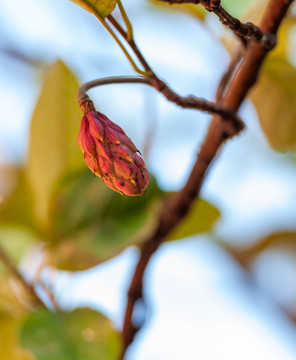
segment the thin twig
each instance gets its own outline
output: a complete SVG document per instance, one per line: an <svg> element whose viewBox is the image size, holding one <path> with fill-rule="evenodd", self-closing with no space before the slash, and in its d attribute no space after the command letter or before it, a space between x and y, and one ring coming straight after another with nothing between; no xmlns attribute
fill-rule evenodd
<svg viewBox="0 0 296 360"><path fill-rule="evenodd" d="M266 50L271 50L276 44L276 37L271 33L265 32L259 27L250 22L243 23L238 19L234 17L225 10L221 4L221 0L158 0L160 1L169 3L170 5L175 4L183 4L187 3L198 4L202 5L207 11L212 12L218 17L221 23L233 31L242 41L246 45L246 40L252 39L258 42L261 42Z"/></svg>
<svg viewBox="0 0 296 360"><path fill-rule="evenodd" d="M128 17L123 5L122 6L121 0L117 0L117 5L120 11L122 17L125 23L127 30L126 32L127 36L127 41L133 39L133 30L132 25Z"/></svg>
<svg viewBox="0 0 296 360"><path fill-rule="evenodd" d="M9 255L1 245L0 246L0 259L1 261L13 276L21 283L23 287L32 298L33 301L38 305L45 306L43 302L40 298L36 292L34 287L27 282L17 268L11 259Z"/></svg>
<svg viewBox="0 0 296 360"><path fill-rule="evenodd" d="M187 108L199 110L213 114L220 115L225 122L231 122L235 132L228 133L227 135L232 136L244 129L244 123L236 113L229 108L222 105L199 98L191 95L187 96L181 96L175 92L165 83L156 76L151 78L151 85L164 95L169 101L173 102L179 106L183 108Z"/></svg>
<svg viewBox="0 0 296 360"><path fill-rule="evenodd" d="M231 121L235 128L235 132L239 132L244 128L244 124L237 114L230 109L215 103L199 98L192 96L183 97L179 95L175 92L164 82L155 75L148 78L140 77L111 77L99 79L84 83L78 90L77 99L80 106L85 115L88 111L94 111L94 106L86 92L90 89L94 87L110 84L131 83L139 83L149 85L153 87L162 94L170 101L183 108L187 108L199 110L210 113L221 115L225 121Z"/></svg>
<svg viewBox="0 0 296 360"><path fill-rule="evenodd" d="M124 359L125 354L128 347L132 342L136 334L139 329L134 326L132 318L135 305L142 298L143 276L147 265L151 257L172 229L177 226L188 212L194 200L198 197L200 189L207 171L218 151L224 142L225 125L220 116L215 115L213 118L206 137L201 148L196 161L189 178L186 184L182 190L168 198L164 204L158 224L151 236L146 239L143 245L138 263L135 269L133 277L129 288L123 328L122 332L123 342L123 347L120 359ZM236 112L252 86L256 81L258 73L267 54L266 48L261 43L255 43L248 48L244 57L225 93L222 103ZM269 5L265 12L261 25L262 31L276 34L277 30L289 7L293 1L291 0L271 0Z"/></svg>
<svg viewBox="0 0 296 360"><path fill-rule="evenodd" d="M128 34L121 26L117 21L111 14L107 18L114 27L121 35L129 45L147 73L151 73L152 74L153 72L150 66L138 47L135 42L133 38L130 38Z"/></svg>
<svg viewBox="0 0 296 360"><path fill-rule="evenodd" d="M77 94L77 100L82 111L85 114L90 111L95 111L95 109L92 101L87 94L87 91L92 88L104 85L113 84L122 84L131 83L150 84L149 79L142 77L134 76L130 77L119 76L115 77L110 77L92 80L93 81L86 82L79 87Z"/></svg>
<svg viewBox="0 0 296 360"><path fill-rule="evenodd" d="M169 101L176 103L179 107L187 108L196 109L214 114L215 113L220 115L228 121L230 119L235 126L237 132L241 131L245 127L242 121L236 113L226 108L212 102L207 101L207 100L191 96L184 97L179 95L175 92L163 81L156 75L144 57L140 50L135 43L133 38L129 39L127 32L126 32L112 15L109 15L107 18L110 22L127 42L140 62L144 68L148 75L145 77L151 79L147 84L151 85L164 95ZM146 81L140 81L144 83ZM232 136L234 134L228 134Z"/></svg>

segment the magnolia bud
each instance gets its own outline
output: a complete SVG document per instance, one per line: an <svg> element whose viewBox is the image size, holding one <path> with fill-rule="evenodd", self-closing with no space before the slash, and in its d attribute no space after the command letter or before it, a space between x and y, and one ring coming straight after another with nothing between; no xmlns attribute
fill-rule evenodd
<svg viewBox="0 0 296 360"><path fill-rule="evenodd" d="M149 179L149 175L142 157L138 155L138 151L133 142L127 136L121 127L115 124L102 113L95 111L89 111L83 116L78 138L78 143L84 155L85 161L87 165L95 175L101 178L105 184L113 190L126 195L132 196L143 195L148 185Z"/></svg>

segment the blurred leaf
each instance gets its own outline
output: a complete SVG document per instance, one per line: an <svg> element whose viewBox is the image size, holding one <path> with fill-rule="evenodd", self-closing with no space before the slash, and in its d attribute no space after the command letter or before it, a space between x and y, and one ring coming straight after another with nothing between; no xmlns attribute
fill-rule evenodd
<svg viewBox="0 0 296 360"><path fill-rule="evenodd" d="M88 168L85 165L85 168L79 171L66 174L56 184L53 194L51 206L51 214L54 224L54 231L53 238L60 238L72 234L76 231L88 226L91 223L96 223L99 219L104 207L105 207L114 193L99 179L91 174Z"/></svg>
<svg viewBox="0 0 296 360"><path fill-rule="evenodd" d="M239 18L246 13L246 12L250 7L252 5L256 3L257 5L265 1L266 0L239 0L241 1L233 0L222 0L222 5L231 15L235 17L239 17Z"/></svg>
<svg viewBox="0 0 296 360"><path fill-rule="evenodd" d="M17 265L26 251L35 243L38 238L36 231L32 203L32 192L28 185L25 175L24 169L20 168L14 168L14 174L9 185L13 184L10 195L3 196L3 202L0 208L0 245L6 252L12 261ZM0 264L0 274L7 270ZM1 168L0 173L2 179L2 175Z"/></svg>
<svg viewBox="0 0 296 360"><path fill-rule="evenodd" d="M35 360L36 358L28 351L20 348L19 340L19 336L20 320L12 318L7 318L0 316L0 356L1 360Z"/></svg>
<svg viewBox="0 0 296 360"><path fill-rule="evenodd" d="M263 0L255 1L253 0L249 2L249 6L245 1L241 5L245 8L242 8L238 15L242 22L251 22L256 25L259 25L261 21L264 14L266 8L269 2L269 0ZM237 2L238 6L241 2Z"/></svg>
<svg viewBox="0 0 296 360"><path fill-rule="evenodd" d="M193 17L201 21L205 20L206 17L208 13L202 6L196 6L192 4L185 4L181 6L181 11L184 11L182 12L187 13Z"/></svg>
<svg viewBox="0 0 296 360"><path fill-rule="evenodd" d="M284 152L291 151L296 151L296 73L296 69L284 59L272 57L267 59L261 72L259 80L251 95L252 100L256 107L258 114L260 123L263 130L271 147L278 151Z"/></svg>
<svg viewBox="0 0 296 360"><path fill-rule="evenodd" d="M74 76L70 71L61 61L57 61L49 70L45 78L42 90L33 115L31 126L27 171L28 179L34 194L35 206L35 212L41 226L46 229L50 226L49 207L52 189L55 182L63 172L80 167L83 163L80 151L77 145L77 137L81 117L79 108L76 102L76 95L78 87L78 82Z"/></svg>
<svg viewBox="0 0 296 360"><path fill-rule="evenodd" d="M120 348L120 341L119 336L113 329L109 320L99 313L89 309L85 308L75 310L72 312L63 312L53 313L46 310L40 310L29 315L24 323L21 334L21 343L32 351L39 360L102 360L114 360L118 359Z"/></svg>
<svg viewBox="0 0 296 360"><path fill-rule="evenodd" d="M29 227L34 227L34 220L32 204L32 194L31 190L28 185L25 175L24 169L14 169L14 176L10 180L10 184L16 182L15 186L11 190L10 194L2 196L2 202L0 208L0 225L15 225ZM2 172L5 169L0 169L0 176L2 179Z"/></svg>
<svg viewBox="0 0 296 360"><path fill-rule="evenodd" d="M13 263L17 265L21 259L24 253L36 242L36 235L27 230L23 228L11 227L0 227L0 245L5 251L13 262ZM0 273L4 271L0 261Z"/></svg>
<svg viewBox="0 0 296 360"><path fill-rule="evenodd" d="M293 36L296 23L296 17L294 16L288 16L286 17L285 17L280 27L278 32L277 37L278 38L276 47L273 50L271 54L272 58L277 57L281 59L288 59L292 57L294 53L293 39L295 42L294 36Z"/></svg>
<svg viewBox="0 0 296 360"><path fill-rule="evenodd" d="M24 303L19 300L9 283L9 278L5 277L6 278L0 278L0 360L34 360L35 358L32 354L27 351L20 348L19 339L19 331L22 319L27 310L24 305ZM16 284L14 284L14 289L16 289Z"/></svg>
<svg viewBox="0 0 296 360"><path fill-rule="evenodd" d="M174 11L186 13L201 21L203 21L208 13L204 8L203 6L198 6L191 4L176 4L172 6L168 3L157 0L149 0L152 4L160 9L163 9L167 11Z"/></svg>
<svg viewBox="0 0 296 360"><path fill-rule="evenodd" d="M287 250L296 254L296 232L279 232L260 239L246 247L247 246L243 246L233 245L224 241L218 241L240 264L247 269L252 262L255 257L257 257L261 253L272 248Z"/></svg>
<svg viewBox="0 0 296 360"><path fill-rule="evenodd" d="M12 281L8 276L5 277L1 276L0 279L0 325L4 319L21 319L27 311L23 301L20 300L23 292L21 288L17 286L17 283ZM1 350L1 345L0 348Z"/></svg>
<svg viewBox="0 0 296 360"><path fill-rule="evenodd" d="M115 7L117 2L117 0L70 0L72 1L89 12L99 16L102 18L104 18L111 14Z"/></svg>
<svg viewBox="0 0 296 360"><path fill-rule="evenodd" d="M220 213L218 209L206 201L202 199L197 199L193 204L189 212L182 222L174 229L167 239L168 241L181 239L190 236L200 233L209 231L213 226L214 222L220 217Z"/></svg>
<svg viewBox="0 0 296 360"><path fill-rule="evenodd" d="M32 230L34 226L32 203L32 195L25 178L23 169L14 168L13 175L10 179L10 185L13 184L12 189L9 189L11 193L3 197L3 202L0 208L0 244L4 249L15 264L17 264L26 250L36 241L36 237ZM3 272L3 268L0 262L0 272ZM0 173L1 179L3 174L1 168Z"/></svg>
<svg viewBox="0 0 296 360"><path fill-rule="evenodd" d="M157 203L161 193L153 176L151 176L149 188L144 197L124 197L112 191L90 173L88 169L84 170L64 179L56 189L55 200L52 205L52 209L55 231L47 247L52 263L60 268L70 270L79 270L91 267L114 256L128 246L137 244L152 229L156 217Z"/></svg>

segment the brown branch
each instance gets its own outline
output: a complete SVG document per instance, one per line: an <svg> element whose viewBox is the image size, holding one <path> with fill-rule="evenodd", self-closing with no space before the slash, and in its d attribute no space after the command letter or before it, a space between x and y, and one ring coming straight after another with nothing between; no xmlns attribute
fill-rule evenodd
<svg viewBox="0 0 296 360"><path fill-rule="evenodd" d="M243 56L242 52L242 48L240 47L233 56L228 66L228 68L221 78L216 92L216 102L219 103L223 99L225 91L226 91L230 81L231 80L238 65Z"/></svg>
<svg viewBox="0 0 296 360"><path fill-rule="evenodd" d="M195 164L187 182L182 190L168 198L164 204L159 218L159 222L153 234L144 241L140 256L128 292L128 297L122 333L123 341L123 347L121 359L124 358L126 350L133 340L139 328L135 327L132 320L133 312L135 305L142 297L143 276L147 265L152 255L170 232L187 214L193 201L199 194L200 189L207 171L214 158L225 140L225 126L233 127L231 122L227 124L222 120L220 116L216 115L213 118L206 137L202 145ZM252 85L256 82L258 73L268 52L267 48L261 42L252 42L225 92L224 97L220 103L236 112L245 98ZM263 32L270 33L275 35L282 20L293 0L271 0L265 12L260 26Z"/></svg>
<svg viewBox="0 0 296 360"><path fill-rule="evenodd" d="M37 305L45 306L44 304L36 292L34 287L32 286L26 281L13 262L10 257L2 246L0 246L0 259L1 261L12 275L21 283L23 287L31 297L34 303Z"/></svg>
<svg viewBox="0 0 296 360"><path fill-rule="evenodd" d="M229 122L229 120L232 124L233 129L225 135L230 136L230 137L244 129L244 123L236 113L229 108L225 106L196 97L191 95L185 97L180 95L175 92L165 83L161 80L155 75L150 77L151 85L155 88L166 97L169 101L173 102L179 106L183 108L187 108L199 110L210 113L220 115L222 119Z"/></svg>
<svg viewBox="0 0 296 360"><path fill-rule="evenodd" d="M126 41L133 51L144 68L150 75L146 78L137 78L140 80L132 80L135 82L147 83L163 94L167 99L181 107L195 109L211 113L220 115L224 118L232 121L237 132L241 131L244 127L244 124L237 114L231 110L218 104L199 98L192 96L183 97L179 95L175 92L155 74L133 39L128 39L128 34L111 14L107 18L110 22ZM78 92L78 102L83 105L82 110L85 111L84 106L84 102L81 101L82 97L81 87ZM95 84L95 82L99 85L100 80L95 80L89 83ZM87 102L89 106L89 97L84 96ZM107 82L111 84L111 81ZM231 136L233 134L227 134Z"/></svg>

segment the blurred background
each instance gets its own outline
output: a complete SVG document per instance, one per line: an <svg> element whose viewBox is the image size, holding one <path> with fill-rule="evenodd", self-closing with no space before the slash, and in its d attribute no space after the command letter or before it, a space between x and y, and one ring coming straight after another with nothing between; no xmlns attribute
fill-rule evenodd
<svg viewBox="0 0 296 360"><path fill-rule="evenodd" d="M128 351L127 360L186 359L242 359L296 360L296 158L293 152L274 151L260 125L256 109L250 100L246 100L240 110L240 115L246 123L246 130L239 136L227 142L211 167L200 195L219 210L220 216L210 231L173 242L164 243L153 257L145 274L144 288L148 309L146 322ZM30 122L48 66L61 59L77 77L80 83L100 77L134 74L130 65L110 36L93 16L68 0L8 1L0 0L0 97L1 111L0 134L0 165L5 169L27 162ZM149 1L124 0L124 5L133 25L136 41L156 73L181 95L193 94L213 101L220 78L227 67L230 57L225 45L235 41L212 14L201 20L191 13L180 11L175 7L160 7ZM149 170L163 191L177 191L183 186L190 172L210 120L210 115L190 110L183 110L166 101L152 89L137 85L120 85L95 89L89 91L98 109L121 126L143 152ZM136 247L130 246L116 256L91 269L73 273L59 271L52 285L54 294L65 308L88 306L98 310L110 318L117 329L121 327L129 282L139 255ZM34 248L22 256L20 268L30 278ZM14 182L2 172L0 189L3 194L13 191ZM235 15L242 15L255 2L243 1L235 9ZM296 63L295 52L292 47L287 57L292 67ZM76 129L66 117L65 122L75 137ZM294 29L291 24L290 43L294 41ZM5 241L5 231L1 236Z"/></svg>

